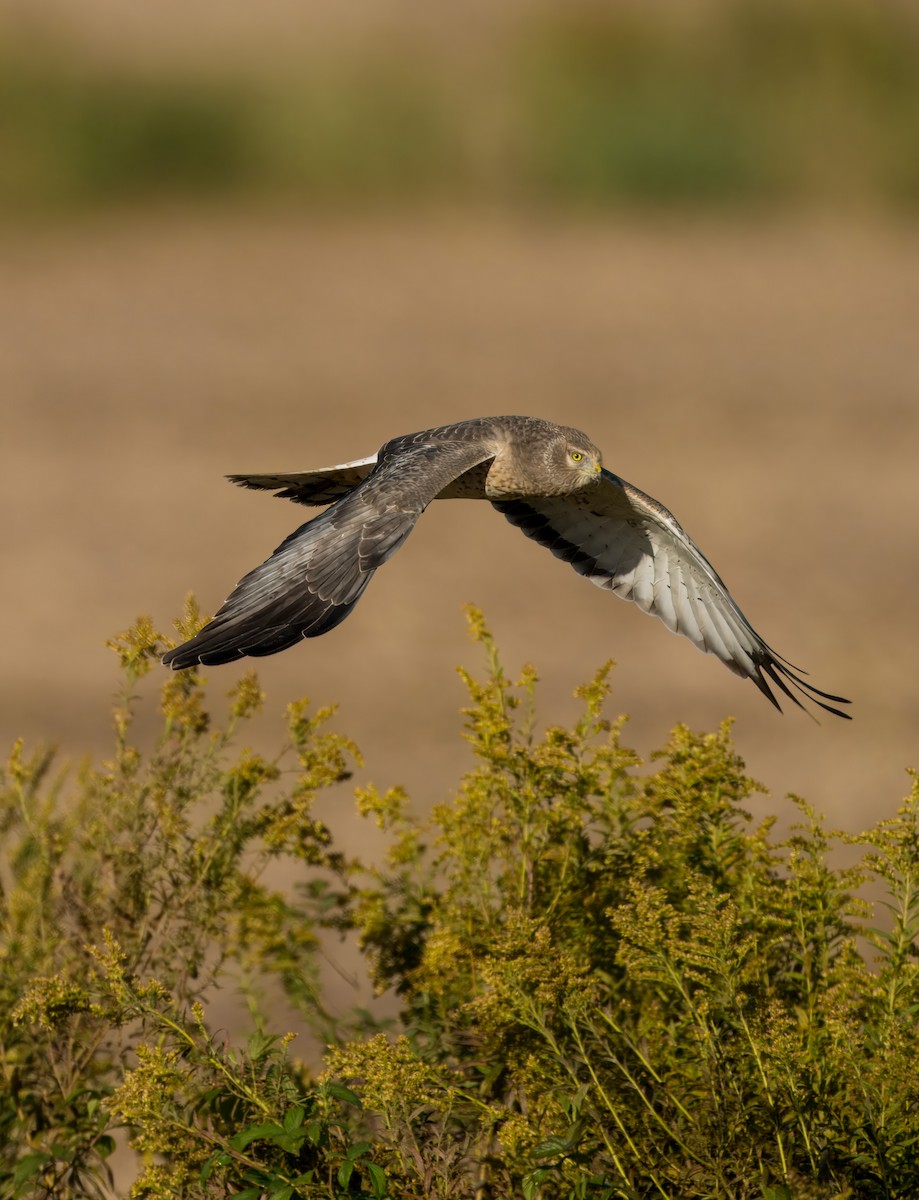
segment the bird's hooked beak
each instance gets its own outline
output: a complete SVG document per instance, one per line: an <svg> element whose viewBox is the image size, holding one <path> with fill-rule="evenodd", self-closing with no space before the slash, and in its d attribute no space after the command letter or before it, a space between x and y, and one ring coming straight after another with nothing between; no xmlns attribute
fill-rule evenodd
<svg viewBox="0 0 919 1200"><path fill-rule="evenodd" d="M596 460L592 463L588 460L582 464L582 469L579 475L579 482L578 486L585 487L599 483L601 479L602 465L601 460Z"/></svg>

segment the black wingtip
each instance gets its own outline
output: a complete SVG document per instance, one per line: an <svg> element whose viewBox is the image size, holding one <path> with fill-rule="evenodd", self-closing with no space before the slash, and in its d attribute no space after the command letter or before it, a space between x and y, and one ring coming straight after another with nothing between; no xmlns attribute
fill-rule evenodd
<svg viewBox="0 0 919 1200"><path fill-rule="evenodd" d="M226 636L225 623L215 618L207 623L191 638L166 652L161 659L162 665L175 672L200 666L215 666L235 661L247 654L235 638Z"/></svg>
<svg viewBox="0 0 919 1200"><path fill-rule="evenodd" d="M272 493L274 496L287 499L296 499L300 492L295 487L282 484L276 480L270 483L255 481L256 477L250 475L234 474L229 474L224 477L228 482L246 489Z"/></svg>
<svg viewBox="0 0 919 1200"><path fill-rule="evenodd" d="M161 661L162 665L173 671L179 671L203 665L203 661L197 649L192 647L193 643L190 641L172 649L162 656Z"/></svg>
<svg viewBox="0 0 919 1200"><path fill-rule="evenodd" d="M816 721L815 716L791 689L789 683L799 691L803 696L824 711L845 720L852 720L852 715L841 710L834 705L852 703L847 698L822 691L801 677L783 659L771 652L764 653L754 659L757 673L752 677L758 688L781 713L782 708L767 679L798 707Z"/></svg>
<svg viewBox="0 0 919 1200"><path fill-rule="evenodd" d="M224 478L232 484L252 490L266 490L251 481L251 477L239 474L228 474Z"/></svg>

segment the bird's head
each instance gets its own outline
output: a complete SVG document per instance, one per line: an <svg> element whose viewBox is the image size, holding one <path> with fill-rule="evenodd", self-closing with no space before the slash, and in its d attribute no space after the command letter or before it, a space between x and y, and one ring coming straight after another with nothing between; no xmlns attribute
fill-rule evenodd
<svg viewBox="0 0 919 1200"><path fill-rule="evenodd" d="M511 418L504 442L500 446L488 471L485 490L490 499L511 496L561 496L577 491L600 480L602 464L601 452L585 434L578 430L533 418Z"/></svg>
<svg viewBox="0 0 919 1200"><path fill-rule="evenodd" d="M558 472L559 490L564 492L577 490L599 479L602 466L602 453L581 431L563 427L560 431L560 436L552 449L552 466Z"/></svg>

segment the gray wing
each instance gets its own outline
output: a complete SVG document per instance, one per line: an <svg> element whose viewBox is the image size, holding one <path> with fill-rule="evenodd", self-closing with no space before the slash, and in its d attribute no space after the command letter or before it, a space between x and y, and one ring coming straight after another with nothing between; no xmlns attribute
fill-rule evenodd
<svg viewBox="0 0 919 1200"><path fill-rule="evenodd" d="M273 491L276 496L306 505L323 506L332 503L351 492L368 476L378 460L378 455L373 456L338 465L304 472L265 474L234 474L227 476L229 481L248 488Z"/></svg>
<svg viewBox="0 0 919 1200"><path fill-rule="evenodd" d="M593 583L635 603L644 611L659 617L670 630L689 638L698 649L714 654L734 673L749 678L778 709L778 702L770 687L770 682L800 707L804 707L789 684L822 708L848 720L848 715L824 701L847 704L846 699L823 692L801 679L789 663L770 648L748 622L710 563L663 505L605 469L597 484L563 497L493 501L494 507L529 537L550 550Z"/></svg>
<svg viewBox="0 0 919 1200"><path fill-rule="evenodd" d="M332 503L353 491L370 472L378 460L378 455L346 464L304 472L261 474L235 474L227 476L228 480L246 488L271 491L275 496L305 505L322 506ZM440 499L472 498L486 499L485 482L490 460L476 464L445 484L435 498Z"/></svg>
<svg viewBox="0 0 919 1200"><path fill-rule="evenodd" d="M290 535L265 562L244 576L212 620L194 638L164 655L163 663L177 670L199 664L215 665L246 656L267 656L293 645L302 638L321 635L338 625L351 611L375 572L401 545L430 501L452 480L495 455L494 447L487 439L437 440L416 435L414 439L400 439L383 447L372 471L340 500Z"/></svg>

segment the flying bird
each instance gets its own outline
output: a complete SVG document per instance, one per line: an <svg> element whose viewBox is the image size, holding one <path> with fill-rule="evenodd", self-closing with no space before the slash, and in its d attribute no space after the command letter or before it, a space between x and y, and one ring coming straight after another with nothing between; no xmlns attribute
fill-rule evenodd
<svg viewBox="0 0 919 1200"><path fill-rule="evenodd" d="M487 500L513 525L593 583L635 603L740 676L750 678L776 708L780 708L773 687L803 709L798 693L832 714L849 719L836 705L850 702L812 686L756 633L703 553L663 505L602 466L601 452L583 432L540 419L518 415L473 419L395 438L383 445L377 455L330 467L300 473L229 475L232 482L310 506L329 506L286 538L271 556L239 582L210 623L191 639L164 654L163 663L174 669L221 664L246 656L266 656L333 629L349 615L378 567L394 555L432 499L456 498Z"/></svg>

